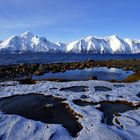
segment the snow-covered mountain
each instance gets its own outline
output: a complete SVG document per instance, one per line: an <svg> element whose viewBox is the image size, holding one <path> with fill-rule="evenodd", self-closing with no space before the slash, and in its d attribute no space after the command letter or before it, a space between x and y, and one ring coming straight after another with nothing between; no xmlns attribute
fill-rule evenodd
<svg viewBox="0 0 140 140"><path fill-rule="evenodd" d="M28 31L23 34L19 36L13 36L8 39L4 41L0 44L0 52L3 53L17 53L34 52L49 52L54 53L63 51L63 47L60 45L62 44L58 45L49 41L45 38L43 37L39 37L32 34L32 33Z"/></svg>
<svg viewBox="0 0 140 140"><path fill-rule="evenodd" d="M32 34L32 33L28 31L18 36L13 36L6 40L0 43L0 53L16 53L35 52L39 52L58 53L98 53L102 54L106 53L111 54L123 54L140 53L140 40L134 40L126 39L122 39L115 35L107 37L102 38L90 36L84 39L82 39L66 44L60 42L56 43L53 43L49 41L44 37L39 37Z"/></svg>
<svg viewBox="0 0 140 140"><path fill-rule="evenodd" d="M99 38L90 36L84 39L79 40L71 43L67 45L67 52L80 53L99 53L104 54L102 53L115 54L127 54L136 53L140 53L140 41L136 41L128 39L122 39L115 35L112 36L104 38Z"/></svg>

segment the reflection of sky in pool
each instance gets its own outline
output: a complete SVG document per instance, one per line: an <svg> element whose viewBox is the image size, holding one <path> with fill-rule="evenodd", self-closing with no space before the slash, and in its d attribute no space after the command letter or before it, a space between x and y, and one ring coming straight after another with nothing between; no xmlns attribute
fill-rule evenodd
<svg viewBox="0 0 140 140"><path fill-rule="evenodd" d="M115 80L119 81L123 80L134 73L133 71L125 71L121 69L114 68L100 67L97 67L93 68L80 70L76 69L77 70L67 70L66 72L62 73L63 72L55 73L45 73L44 75L38 76L33 76L33 79L37 80L54 79L58 79L75 80L86 80L91 79L91 78L96 76L98 80Z"/></svg>

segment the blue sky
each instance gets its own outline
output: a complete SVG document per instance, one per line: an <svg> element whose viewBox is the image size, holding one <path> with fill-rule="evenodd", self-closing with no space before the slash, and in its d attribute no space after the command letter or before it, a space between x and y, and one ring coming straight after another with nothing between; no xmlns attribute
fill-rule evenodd
<svg viewBox="0 0 140 140"><path fill-rule="evenodd" d="M65 42L67 43L74 40L91 35L100 36L106 36L116 34L122 37L126 37L140 39L140 0L0 0L0 40L3 40L12 35L20 34L28 30L39 36L45 36L50 40L55 42L58 41Z"/></svg>

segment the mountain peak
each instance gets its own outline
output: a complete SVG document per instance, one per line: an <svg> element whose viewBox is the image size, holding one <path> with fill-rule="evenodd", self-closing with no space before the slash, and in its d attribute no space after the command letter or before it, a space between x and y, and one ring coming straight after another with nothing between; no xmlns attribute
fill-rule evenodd
<svg viewBox="0 0 140 140"><path fill-rule="evenodd" d="M85 39L87 40L91 40L95 37L92 36L89 36Z"/></svg>
<svg viewBox="0 0 140 140"><path fill-rule="evenodd" d="M20 36L26 38L30 38L34 37L34 34L32 32L28 31L27 31Z"/></svg>
<svg viewBox="0 0 140 140"><path fill-rule="evenodd" d="M114 39L119 39L118 35L115 34L110 36L108 37Z"/></svg>
<svg viewBox="0 0 140 140"><path fill-rule="evenodd" d="M73 42L66 44L60 42L56 44L50 41L43 37L39 37L34 35L34 34L29 31L26 31L26 32L18 36L13 36L6 40L1 43L0 44L0 53L14 53L21 52L19 53L26 52L47 52L54 53L58 52L69 53L107 53L113 54L120 53L124 54L129 53L139 53L140 51L140 41L136 40L127 39L123 39L119 37L116 35L109 36L107 37L103 37L89 36Z"/></svg>

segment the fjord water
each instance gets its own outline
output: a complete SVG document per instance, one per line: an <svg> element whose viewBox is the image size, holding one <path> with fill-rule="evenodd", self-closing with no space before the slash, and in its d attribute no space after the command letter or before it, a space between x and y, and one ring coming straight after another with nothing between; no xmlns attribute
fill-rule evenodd
<svg viewBox="0 0 140 140"><path fill-rule="evenodd" d="M135 72L131 71L125 71L121 69L115 68L99 67L95 67L93 68L86 69L80 70L79 69L73 70L67 70L66 72L50 73L46 73L43 75L35 75L31 78L34 80L39 80L56 79L60 79L71 80L75 81L86 80L93 79L95 76L97 80L102 80L109 81L113 80L117 81L121 81L125 79L129 76L133 74Z"/></svg>
<svg viewBox="0 0 140 140"><path fill-rule="evenodd" d="M49 63L66 62L76 62L80 61L95 60L119 60L140 59L140 54L56 54L38 53L30 53L28 54L0 54L0 65L18 64L23 63Z"/></svg>

